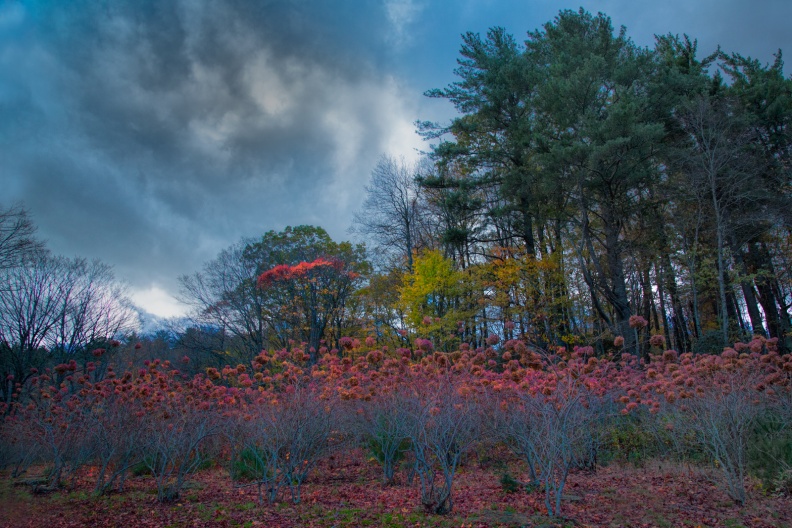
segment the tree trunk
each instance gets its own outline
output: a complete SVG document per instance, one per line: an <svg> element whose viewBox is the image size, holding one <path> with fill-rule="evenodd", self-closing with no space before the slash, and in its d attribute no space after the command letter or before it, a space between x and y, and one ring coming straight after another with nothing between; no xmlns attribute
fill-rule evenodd
<svg viewBox="0 0 792 528"><path fill-rule="evenodd" d="M746 305L753 333L755 334L766 335L763 324L761 314L759 310L753 283L751 279L744 277L740 282L741 288ZM753 273L746 264L742 250L735 250L734 255L735 263L738 268L742 270L743 274L747 276Z"/></svg>
<svg viewBox="0 0 792 528"><path fill-rule="evenodd" d="M783 319L789 319L779 312L772 282L774 280L770 276L770 267L767 265L769 260L769 253L766 247L762 247L755 243L749 244L747 257L749 261L749 266L755 268L758 273L755 279L756 286L759 294L759 301L765 314L770 337L779 339L779 345L783 351L786 347L784 342L785 334L787 329Z"/></svg>
<svg viewBox="0 0 792 528"><path fill-rule="evenodd" d="M533 231L533 218L528 209L529 205L525 197L521 196L519 201L519 205L522 217L522 237L525 243L527 255L535 257L536 253L535 242Z"/></svg>
<svg viewBox="0 0 792 528"><path fill-rule="evenodd" d="M631 353L639 353L636 333L629 327L629 319L632 314L627 291L623 262L621 256L618 226L612 225L605 225L606 233L606 255L611 285L608 299L616 314L616 324L621 334L625 339L625 350Z"/></svg>
<svg viewBox="0 0 792 528"><path fill-rule="evenodd" d="M728 346L728 308L726 290L724 246L723 228L719 221L716 227L717 251L717 275L719 291L719 307L718 311L720 318L722 345L725 347ZM715 198L712 199L717 202Z"/></svg>
<svg viewBox="0 0 792 528"><path fill-rule="evenodd" d="M661 267L656 267L657 282L658 288L658 294L660 306L660 313L664 336L670 348L673 348L681 352L685 352L680 345L673 340L672 339L665 297L665 290L664 286L665 278Z"/></svg>

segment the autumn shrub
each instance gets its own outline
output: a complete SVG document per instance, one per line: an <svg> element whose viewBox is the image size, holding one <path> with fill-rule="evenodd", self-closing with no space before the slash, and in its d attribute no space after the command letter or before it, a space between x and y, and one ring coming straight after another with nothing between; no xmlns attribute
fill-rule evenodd
<svg viewBox="0 0 792 528"><path fill-rule="evenodd" d="M598 454L607 432L607 420L610 414L616 412L616 406L607 404L610 396L603 381L611 367L607 362L594 359L588 346L578 349L565 361L554 355L535 355L524 363L531 366L526 369L513 360L505 364L503 372L490 383L485 400L488 430L526 463L532 484L538 483L544 488L546 509L551 516L560 515L563 492L569 472L575 467L596 468Z"/></svg>
<svg viewBox="0 0 792 528"><path fill-rule="evenodd" d="M155 479L157 487L157 499L162 502L178 499L187 478L199 468L205 459L205 454L201 449L201 443L209 435L214 433L210 417L198 412L183 412L176 416L165 417L155 415L150 417L144 427L144 454L143 461Z"/></svg>
<svg viewBox="0 0 792 528"><path fill-rule="evenodd" d="M6 418L4 426L12 444L17 447L15 472L23 471L33 463L43 463L46 467L44 484L36 484L38 491L55 490L93 457L92 445L87 438L85 411L78 396L70 393L64 386L59 390L52 386L39 385L32 393L26 406L17 405L15 414Z"/></svg>
<svg viewBox="0 0 792 528"><path fill-rule="evenodd" d="M668 351L650 370L646 386L665 401L674 418L669 424L679 438L694 440L693 445L706 455L708 461L714 464L720 472L727 493L737 504L744 504L747 498L745 482L749 465L749 449L755 432L770 405L789 391L789 381L784 369L788 359L780 356L773 350L766 350L764 343L756 342L756 351L739 353L734 349L728 348L718 355L695 356L686 353L677 359L675 351ZM734 348L748 351L752 345L738 343ZM661 408L658 400L654 409Z"/></svg>
<svg viewBox="0 0 792 528"><path fill-rule="evenodd" d="M722 473L729 496L738 504L744 504L746 500L745 479L747 475L747 453L751 430L755 425L759 412L757 407L752 400L754 396L749 389L735 387L725 394L716 388L689 401L689 410L683 423L693 431L699 443L706 451Z"/></svg>
<svg viewBox="0 0 792 528"><path fill-rule="evenodd" d="M606 450L608 435L613 426L612 421L617 418L617 408L608 396L589 394L585 405L592 418L588 425L582 432L580 436L577 458L574 464L575 468L594 472L602 462L602 458L607 458Z"/></svg>
<svg viewBox="0 0 792 528"><path fill-rule="evenodd" d="M177 370L168 370L169 365L152 364L148 369L143 369L136 381L134 390L142 400L144 410L140 411L141 459L151 472L157 486L157 497L159 501L169 501L177 499L188 477L200 467L208 455L203 445L206 439L218 433L220 424L218 411L223 403L219 400L213 405L209 402L218 394L210 392L200 376L188 381L181 379Z"/></svg>
<svg viewBox="0 0 792 528"><path fill-rule="evenodd" d="M44 460L43 446L36 436L35 432L28 422L23 417L30 411L22 412L18 411L3 418L0 424L0 467L5 468L10 468L10 476L14 479L25 474L32 464Z"/></svg>
<svg viewBox="0 0 792 528"><path fill-rule="evenodd" d="M232 433L231 438L234 443L234 452L231 458L231 478L236 479L253 480L257 484L259 505L263 503L263 498L265 491L268 502L272 503L276 500L282 483L279 474L279 451L284 447L278 437L274 414L263 409L254 416L249 415L242 417L243 423L237 425Z"/></svg>
<svg viewBox="0 0 792 528"><path fill-rule="evenodd" d="M680 427L680 423L684 418L687 408L681 408L679 400L667 401L663 395L653 400L651 410L640 407L621 417L630 420L636 420L634 427L635 434L641 437L641 446L645 455L645 461L658 459L689 463L698 465L711 463L711 459L703 448L694 432L690 428Z"/></svg>
<svg viewBox="0 0 792 528"><path fill-rule="evenodd" d="M410 439L415 470L420 482L422 505L427 512L435 514L447 514L453 510L452 490L454 478L463 456L479 437L480 425L477 403L464 377L457 377L451 372L441 369L442 373L423 379L413 379L404 395L403 405L405 410L404 434Z"/></svg>
<svg viewBox="0 0 792 528"><path fill-rule="evenodd" d="M310 472L322 458L338 445L341 439L337 436L333 412L333 402L322 398L316 388L291 385L283 393L252 395L247 407L239 417L235 441L237 448L237 464L243 467L246 473L252 476L258 487L258 499L261 504L265 491L268 502L274 503L284 487L289 489L293 503L300 503L302 485Z"/></svg>
<svg viewBox="0 0 792 528"><path fill-rule="evenodd" d="M528 469L530 482L538 484L539 480L536 464L536 452L534 444L534 425L532 407L526 400L532 396L521 392L509 393L503 400L498 393L488 392L483 400L484 404L483 421L486 433L491 438L503 443L516 455L524 461Z"/></svg>
<svg viewBox="0 0 792 528"><path fill-rule="evenodd" d="M560 516L563 492L569 472L580 458L581 454L585 453L587 437L586 429L591 427L597 418L597 414L592 410L592 403L585 400L589 397L573 380L558 380L555 388L550 395L539 394L527 402L532 410L533 418L533 428L532 435L535 458L545 493L545 505L550 516Z"/></svg>
<svg viewBox="0 0 792 528"><path fill-rule="evenodd" d="M450 353L434 351L427 340L419 354L370 350L364 355L342 357L325 350L314 364L301 349L262 352L249 364L207 369L206 374L186 376L167 361L147 361L140 370L117 375L108 365L106 379L76 374L64 363L53 377L45 374L34 379L24 400L15 402L0 426L0 452L16 476L35 463L47 468L40 489L54 489L89 463L96 493L123 489L127 474L151 474L160 501L176 499L188 478L203 466L223 457L233 478L258 486L260 502L275 502L288 494L293 502L300 502L302 485L326 455L354 441L382 465L382 481L393 485L400 466L406 468L406 483L417 481L424 510L437 515L453 511L453 483L466 454L476 448L483 458L501 458L489 467L500 474L504 491L541 487L549 515L560 516L567 477L574 468L590 470L615 458L641 464L649 459L673 457L717 466L727 493L737 502L746 501L745 478L748 473L761 477L767 490L788 490L792 450L792 359L778 354L772 341L758 338L715 355L697 355L655 350L647 363L634 354L598 357L591 347L556 348L543 352L515 340L508 341L503 351L464 348ZM507 475L506 447L524 461L528 478Z"/></svg>
<svg viewBox="0 0 792 528"><path fill-rule="evenodd" d="M116 487L119 491L123 490L126 477L130 469L141 462L142 424L143 408L137 399L129 397L130 376L117 381L105 380L94 384L86 383L79 393L84 420L84 440L89 444L93 457L92 461L97 467L94 493L102 494Z"/></svg>
<svg viewBox="0 0 792 528"><path fill-rule="evenodd" d="M383 388L367 401L363 400L357 403L354 421L358 433L362 438L362 442L369 451L382 466L384 483L390 485L394 483L396 469L410 447L410 443L405 426L406 415L402 403L404 389L397 387Z"/></svg>

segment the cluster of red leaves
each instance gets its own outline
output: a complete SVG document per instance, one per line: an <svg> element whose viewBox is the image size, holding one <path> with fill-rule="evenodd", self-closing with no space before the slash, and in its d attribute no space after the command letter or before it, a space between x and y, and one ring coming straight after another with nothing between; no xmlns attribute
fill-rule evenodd
<svg viewBox="0 0 792 528"><path fill-rule="evenodd" d="M336 259L328 259L320 257L310 262L301 262L295 265L290 265L284 264L278 265L262 273L258 278L258 286L261 288L267 288L278 282L309 277L316 271L331 270L337 273L345 273L353 279L358 275L352 272L345 272L344 267L344 263Z"/></svg>
<svg viewBox="0 0 792 528"><path fill-rule="evenodd" d="M325 397L339 396L343 399L365 399L399 385L425 385L442 373L451 372L464 379L471 390L490 389L496 392L524 392L554 397L560 380L575 380L574 386L599 396L611 393L628 411L642 405L657 411L661 401L672 402L693 397L714 386L728 391L734 373L756 380L755 390L771 397L789 390L792 377L792 357L778 355L773 342L757 340L726 349L721 355L680 355L669 349L646 366L634 356L624 353L619 359L597 358L590 347L576 347L573 351L550 355L531 349L523 341L509 340L499 352L493 348L457 351L452 353L432 352L431 340L415 339L416 349L397 349L394 354L377 348L353 358L327 353L314 365L307 365L309 358L302 350L262 352L250 364L207 369L207 374L188 379L169 362L147 361L144 368L118 376L110 365L104 380L96 381L91 377L96 365L90 362L81 374L73 361L29 379L33 390L27 403L10 416L23 416L25 412L38 412L45 405L62 404L67 408L85 408L98 398L118 397L125 402L135 401L145 412L164 406L194 405L203 409L230 409L249 398L271 397L292 384L321 383ZM350 349L359 349L360 342L346 338Z"/></svg>

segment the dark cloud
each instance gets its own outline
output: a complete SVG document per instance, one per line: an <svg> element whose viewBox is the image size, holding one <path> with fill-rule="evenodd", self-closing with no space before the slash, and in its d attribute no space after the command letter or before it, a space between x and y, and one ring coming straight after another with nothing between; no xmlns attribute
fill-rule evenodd
<svg viewBox="0 0 792 528"><path fill-rule="evenodd" d="M314 2L89 2L5 4L0 23L9 36L0 40L0 100L5 118L0 130L5 154L3 174L12 198L25 200L55 251L99 257L112 263L136 288L158 283L172 289L176 276L194 269L236 239L299 223L321 223L337 237L342 237L372 165L382 152L406 139L412 119L402 88L385 70L388 34L394 30L383 6Z"/></svg>
<svg viewBox="0 0 792 528"><path fill-rule="evenodd" d="M580 0L582 5L593 12L602 11L611 16L616 25L625 25L633 39L640 45L652 46L655 34L686 34L699 41L699 51L704 55L711 53L720 45L728 53L735 52L758 59L763 62L771 62L776 51L781 47L792 53L792 34L789 30L789 22L792 18L792 3L787 0L698 0L694 1L672 0L661 2L639 2L627 0L614 0L594 1Z"/></svg>
<svg viewBox="0 0 792 528"><path fill-rule="evenodd" d="M192 271L238 238L301 223L319 224L341 239L362 196L369 172L383 152L408 155L419 142L411 131L414 119L447 119L453 112L447 102L423 99L422 91L452 82L461 33L503 24L519 38L552 18L563 5L554 0L530 2L434 2L415 0L352 1L292 0L155 1L149 0L0 2L0 180L3 202L24 200L55 252L101 258L140 291L155 285L174 292L176 276ZM786 24L792 14L792 4L785 1L690 0L655 3L614 0L581 2L588 10L606 12L640 44L650 45L653 33L687 33L700 39L702 52L718 45L768 61L777 47L791 47Z"/></svg>

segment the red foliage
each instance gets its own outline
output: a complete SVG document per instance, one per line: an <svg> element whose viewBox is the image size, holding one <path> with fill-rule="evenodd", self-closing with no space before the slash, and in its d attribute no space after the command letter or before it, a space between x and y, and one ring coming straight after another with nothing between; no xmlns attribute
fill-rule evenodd
<svg viewBox="0 0 792 528"><path fill-rule="evenodd" d="M315 270L330 269L339 272L343 272L344 264L337 260L329 260L321 257L309 262L304 261L292 266L284 264L278 265L271 269L261 274L258 278L258 286L262 288L266 288L271 286L277 282L307 277ZM350 278L356 278L356 274L349 272Z"/></svg>
<svg viewBox="0 0 792 528"><path fill-rule="evenodd" d="M634 315L629 317L629 326L632 328L638 329L646 327L648 325L648 321L643 317L638 315Z"/></svg>
<svg viewBox="0 0 792 528"><path fill-rule="evenodd" d="M415 357L410 349L366 349L365 353L342 358L325 350L316 363L307 363L308 354L299 349L262 352L248 364L206 369L207 373L188 378L167 361L146 361L141 369L117 374L109 367L106 379L99 378L101 362L89 363L82 370L73 360L31 378L25 405L15 403L0 430L4 443L59 462L51 486L56 486L63 474L74 474L88 463L105 468L95 473L97 489L104 489L117 471L126 472L126 460L140 460L144 453L157 454L149 460L173 460L166 466L152 468L164 499L175 494L207 451L227 458L230 448L215 431L229 431L241 424L255 423L268 412L281 412L301 393L321 404L312 411L333 421L327 441L334 445L354 436L350 427L382 406L390 395L399 394L399 405L391 406L394 418L419 428L421 438L430 438L448 416L450 425L480 412L484 418L532 424L525 432L523 451L531 451L532 476L546 485L545 509L558 513L559 503L549 499L562 496L571 461L583 460L577 446L588 445L585 435L594 434L598 424L620 414L642 413L642 424L652 425L651 415L661 413L657 425L696 435L705 443L708 431L697 428L696 417L711 416L714 422L724 404L743 421L751 420L757 408L788 403L792 386L792 357L779 355L772 340L757 339L725 349L721 355L678 354L671 349L652 357L648 365L634 355L597 357L591 347L575 347L573 352L545 353L517 340L506 341L502 355L493 349L433 353L430 340L417 338ZM436 485L429 471L446 472L447 484L424 496L441 510L466 504L454 479L455 467L443 467L443 460L454 460L466 444L458 440L449 445L445 459L424 458L426 486ZM738 470L728 476L734 500L742 500ZM325 451L317 450L310 467L320 464ZM343 338L342 346L360 347L353 339ZM565 512L583 515L570 504L564 504ZM386 471L386 478L393 481L395 465ZM122 448L102 451L101 445ZM409 427L398 433L409 437Z"/></svg>

